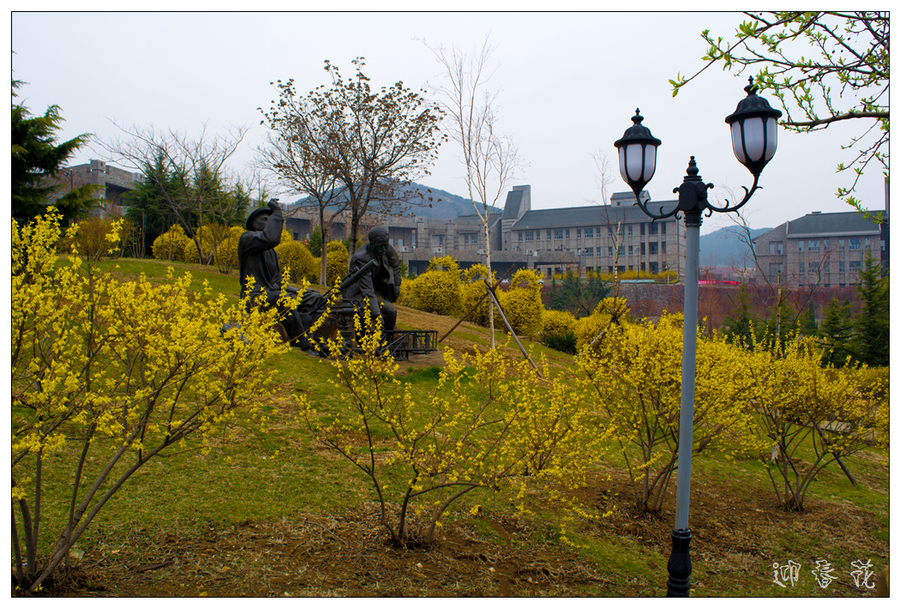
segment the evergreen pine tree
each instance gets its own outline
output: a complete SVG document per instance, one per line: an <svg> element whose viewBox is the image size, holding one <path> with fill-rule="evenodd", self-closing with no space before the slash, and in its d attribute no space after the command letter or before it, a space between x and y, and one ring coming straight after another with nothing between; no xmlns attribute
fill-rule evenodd
<svg viewBox="0 0 900 608"><path fill-rule="evenodd" d="M833 298L829 306L825 309L824 318L820 330L820 334L825 346L823 357L823 364L832 364L838 367L845 365L850 354L850 338L852 330L850 322L850 302L841 303L837 298Z"/></svg>
<svg viewBox="0 0 900 608"><path fill-rule="evenodd" d="M887 276L882 274L881 265L871 255L867 255L860 273L860 280L857 289L862 303L853 323L854 334L851 346L855 358L860 362L873 366L887 366L889 362L889 293Z"/></svg>
<svg viewBox="0 0 900 608"><path fill-rule="evenodd" d="M62 143L57 143L56 134L63 120L58 105L50 106L43 116L33 116L24 105L12 103L11 140L12 155L11 164L11 186L12 218L22 225L44 212L52 195L60 187L55 179L71 156L88 141L90 135L84 134ZM74 189L53 202L67 222L76 217L93 203L96 185L90 184ZM21 81L12 80L12 98L17 97L16 89L22 85Z"/></svg>
<svg viewBox="0 0 900 608"><path fill-rule="evenodd" d="M743 281L738 289L737 299L734 316L726 317L723 324L723 334L732 343L742 345L747 348L750 348L754 342L752 338L754 331L754 324L756 321L751 311L749 294Z"/></svg>

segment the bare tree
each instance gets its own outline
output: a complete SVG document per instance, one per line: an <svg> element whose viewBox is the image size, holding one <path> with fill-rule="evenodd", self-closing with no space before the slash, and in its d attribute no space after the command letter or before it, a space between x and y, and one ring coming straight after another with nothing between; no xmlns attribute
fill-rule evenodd
<svg viewBox="0 0 900 608"><path fill-rule="evenodd" d="M433 88L442 100L441 105L447 115L446 128L450 138L460 146L460 157L465 169L465 180L469 199L483 226L485 249L485 264L490 282L492 274L490 227L491 216L501 196L505 193L516 170L521 167L517 146L508 136L501 135L497 130L497 118L495 103L498 91L487 88L490 77L489 62L494 49L486 38L481 50L468 54L454 48L448 51L442 46L433 48L425 44L433 53L443 68L448 83ZM490 347L494 349L494 308L489 304Z"/></svg>
<svg viewBox="0 0 900 608"><path fill-rule="evenodd" d="M280 181L299 194L304 195L297 207L289 207L288 214L293 213L296 209L311 208L317 212L322 238L322 245L319 284L327 286L327 246L330 229L335 218L347 209L349 200L339 186L335 175L328 172L319 160L330 156L323 148L328 145L329 139L318 135L325 131L325 125L320 123L318 115L309 111L306 100L297 97L292 86L282 88L278 108L264 113L271 132L267 134L267 146L257 149L257 163L275 173Z"/></svg>
<svg viewBox="0 0 900 608"><path fill-rule="evenodd" d="M248 184L229 171L227 163L242 142L247 131L246 127L232 127L225 134L210 135L205 123L197 140L174 130L162 131L152 127L136 127L126 128L116 125L128 138L99 143L111 156L109 161L130 166L139 172L156 160L161 170L146 173L146 179L152 180L159 189L166 205L195 243L199 252L201 263L208 264L214 259L215 247L204 250L200 228L214 223L229 224L242 217L249 198L242 184Z"/></svg>
<svg viewBox="0 0 900 608"><path fill-rule="evenodd" d="M281 135L288 137L296 159L319 171L320 186L332 183L340 189L350 215L350 254L356 251L359 227L373 202L378 209L372 210L384 213L402 199L405 203L419 196L408 189L414 179L427 175L441 143L439 127L443 111L437 106L429 106L422 95L405 87L401 81L373 92L368 78L363 72L364 58L353 59L356 72L352 79L344 81L338 68L326 60L324 68L331 78L330 86L322 85L302 96L297 94L292 80L276 82L280 98L265 115L270 127Z"/></svg>

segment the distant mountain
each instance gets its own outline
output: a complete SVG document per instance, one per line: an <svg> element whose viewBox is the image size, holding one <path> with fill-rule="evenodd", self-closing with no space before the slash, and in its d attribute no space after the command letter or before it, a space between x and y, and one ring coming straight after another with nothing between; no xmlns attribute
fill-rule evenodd
<svg viewBox="0 0 900 608"><path fill-rule="evenodd" d="M729 226L700 237L700 266L734 266L741 267L753 265L750 249L746 243L746 234L742 228L735 226ZM749 229L751 239L771 230L771 228Z"/></svg>
<svg viewBox="0 0 900 608"><path fill-rule="evenodd" d="M435 188L431 188L417 183L413 183L406 190L410 194L409 199L417 203L404 213L435 219L452 219L460 216L471 215L475 213L472 203L469 199ZM293 201L297 203L305 204L306 198ZM373 200L372 210L377 210L378 205ZM421 198L415 196L415 192L421 193ZM498 209L493 212L502 212L502 209ZM482 209L480 203L478 209Z"/></svg>

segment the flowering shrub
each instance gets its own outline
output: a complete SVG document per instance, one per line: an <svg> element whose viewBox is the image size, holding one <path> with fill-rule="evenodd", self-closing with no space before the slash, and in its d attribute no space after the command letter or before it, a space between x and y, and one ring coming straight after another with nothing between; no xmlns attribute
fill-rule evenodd
<svg viewBox="0 0 900 608"><path fill-rule="evenodd" d="M582 352L577 361L579 369L592 387L599 406L607 417L608 431L621 449L632 481L637 507L650 511L659 511L677 464L681 391L682 315L664 315L656 327L648 321L610 326L605 339ZM727 435L733 444L745 446L753 443L753 415L749 406L746 356L742 350L726 343L720 336L697 341L696 373L693 418L693 451L724 445L721 439Z"/></svg>
<svg viewBox="0 0 900 608"><path fill-rule="evenodd" d="M889 407L888 374L871 374L867 368L851 366L838 369L831 365L823 366L821 350L810 337L797 337L786 345L783 351L758 348L742 352L748 363L749 395L753 402L756 415L753 427L757 434L757 456L765 465L778 500L786 510L803 510L805 497L818 473L834 461L845 467L843 460L873 441L887 446L886 424ZM803 450L808 466L798 467L794 464L801 445L811 444L812 451Z"/></svg>
<svg viewBox="0 0 900 608"><path fill-rule="evenodd" d="M486 286L483 280L489 277L486 266L482 264L476 264L463 271L460 292L460 314L467 312L481 300L476 309L466 319L471 322L487 327L489 321L488 310L490 299L485 297L486 293ZM497 280L494 272L488 281L492 283Z"/></svg>
<svg viewBox="0 0 900 608"><path fill-rule="evenodd" d="M334 346L332 363L339 377L334 386L342 409L335 415L321 416L303 395L296 396L305 410L307 423L319 442L351 461L369 478L381 507L381 522L398 546L433 544L441 517L453 503L476 489L507 490L521 498L529 487L538 484L546 498L556 498L571 508L579 503L567 498L566 490L585 485L587 471L596 463L601 437L583 392L572 391L568 379L542 381L524 360L514 361L497 349L457 359L452 352L445 353L446 367L440 373L436 387L423 399L414 400L409 384L395 377L398 364L381 347L380 330L371 327L368 315L356 319L361 354L347 359ZM551 377L545 364L545 377Z"/></svg>
<svg viewBox="0 0 900 608"><path fill-rule="evenodd" d="M155 239L151 247L152 251L153 257L160 260L173 261L184 261L184 257L185 245L190 244L192 245L192 241L186 236L182 227L178 224L173 224L167 231Z"/></svg>
<svg viewBox="0 0 900 608"><path fill-rule="evenodd" d="M112 240L108 237L113 234L118 235L120 229L123 222L119 219L118 223L110 219L91 217L77 223L78 229L72 240L72 244L79 254L89 261L96 261L120 251L118 239Z"/></svg>
<svg viewBox="0 0 900 608"><path fill-rule="evenodd" d="M244 232L244 228L239 226L234 226L229 229L224 239L217 246L215 256L215 262L220 272L224 274L229 274L231 270L239 268L238 247L240 236Z"/></svg>
<svg viewBox="0 0 900 608"><path fill-rule="evenodd" d="M304 280L311 282L318 282L318 270L317 261L303 244L297 241L291 241L286 243L282 243L275 247L275 251L278 255L280 263L283 273L286 269L291 283L300 283Z"/></svg>
<svg viewBox="0 0 900 608"><path fill-rule="evenodd" d="M18 586L34 592L57 568L102 508L138 469L163 451L196 435L207 450L211 435L225 423L234 424L240 412L256 416L271 394L271 374L265 363L271 355L284 349L273 329L274 312L249 311L245 301L229 305L226 296L212 297L209 289L192 289L190 274L177 279L169 271L169 283L153 284L143 276L137 281L120 282L74 254L65 262L58 262L55 247L60 237L59 216L53 209L21 229L12 221L11 479L13 504L19 516L13 518L14 579ZM71 486L51 492L44 490L47 478L67 479ZM66 496L59 504L43 510L44 496ZM56 541L45 550L39 532L50 532ZM47 468L60 466L69 474L47 475ZM65 515L41 518L44 512Z"/></svg>
<svg viewBox="0 0 900 608"><path fill-rule="evenodd" d="M450 256L443 256L432 259L429 264L427 271L418 277L413 284L413 291L411 299L415 307L426 312L430 312L442 315L454 315L461 314L460 307L460 275L457 261Z"/></svg>
<svg viewBox="0 0 900 608"><path fill-rule="evenodd" d="M577 321L574 315L567 311L545 310L543 314L543 328L542 333L544 337L551 336L559 336L570 332L574 333L576 322Z"/></svg>
<svg viewBox="0 0 900 608"><path fill-rule="evenodd" d="M542 340L544 344L553 349L572 354L577 353L577 338L575 332L576 318L571 312L554 310L544 310L543 319Z"/></svg>
<svg viewBox="0 0 900 608"><path fill-rule="evenodd" d="M347 247L340 241L330 241L326 247L327 256L326 263L326 274L328 285L335 285L339 279L342 280L347 275L349 264L349 253ZM315 279L318 281L318 271Z"/></svg>
<svg viewBox="0 0 900 608"><path fill-rule="evenodd" d="M581 350L587 347L594 347L612 327L623 324L628 311L627 302L624 298L610 297L604 299L599 303L590 316L577 320L574 329L577 339L577 349Z"/></svg>
<svg viewBox="0 0 900 608"><path fill-rule="evenodd" d="M508 291L498 293L499 300L507 319L515 332L519 335L537 337L542 330L544 307L540 297L541 287L541 275L533 270L523 269L516 272L511 279Z"/></svg>

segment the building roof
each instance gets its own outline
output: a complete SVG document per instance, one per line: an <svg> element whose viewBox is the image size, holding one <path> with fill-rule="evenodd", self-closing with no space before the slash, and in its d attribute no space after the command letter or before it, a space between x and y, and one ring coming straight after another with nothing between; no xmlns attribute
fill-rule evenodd
<svg viewBox="0 0 900 608"><path fill-rule="evenodd" d="M503 219L510 219L514 220L518 218L520 214L520 208L523 202L524 194L524 190L515 190L515 189L508 192L502 216Z"/></svg>
<svg viewBox="0 0 900 608"><path fill-rule="evenodd" d="M867 219L859 212L824 213L814 212L797 219L788 221L786 231L788 238L800 238L806 236L840 235L859 234L880 234L880 225Z"/></svg>
<svg viewBox="0 0 900 608"><path fill-rule="evenodd" d="M600 205L538 210L531 210L525 213L520 220L512 226L513 230L540 229L544 228L604 225L617 222L631 223L652 221L637 205L624 206ZM669 212L677 205L677 200L655 201L646 203L647 208L654 213ZM635 200L632 194L631 199Z"/></svg>

